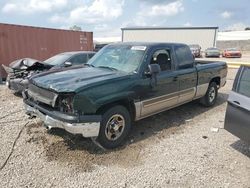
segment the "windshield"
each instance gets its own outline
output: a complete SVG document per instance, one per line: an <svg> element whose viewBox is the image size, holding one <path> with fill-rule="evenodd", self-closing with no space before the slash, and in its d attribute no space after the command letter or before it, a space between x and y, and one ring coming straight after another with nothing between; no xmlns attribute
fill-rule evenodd
<svg viewBox="0 0 250 188"><path fill-rule="evenodd" d="M218 51L220 49L216 48L209 48L206 50L217 50Z"/></svg>
<svg viewBox="0 0 250 188"><path fill-rule="evenodd" d="M189 45L190 48L200 48L200 46L198 45Z"/></svg>
<svg viewBox="0 0 250 188"><path fill-rule="evenodd" d="M54 56L53 56L50 58L44 61L46 64L52 65L54 66L59 65L65 62L70 56L69 54L59 54Z"/></svg>
<svg viewBox="0 0 250 188"><path fill-rule="evenodd" d="M235 48L230 48L228 49L226 50L228 51L239 51Z"/></svg>
<svg viewBox="0 0 250 188"><path fill-rule="evenodd" d="M145 52L146 48L146 46L142 46L122 45L112 45L104 48L95 55L88 63L89 64L95 67L109 68L112 69L122 71L129 73L136 72L141 62Z"/></svg>

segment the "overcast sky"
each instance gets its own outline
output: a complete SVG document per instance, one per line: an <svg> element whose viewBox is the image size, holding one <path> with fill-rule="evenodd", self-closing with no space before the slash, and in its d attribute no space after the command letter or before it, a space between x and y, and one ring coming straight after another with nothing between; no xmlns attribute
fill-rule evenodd
<svg viewBox="0 0 250 188"><path fill-rule="evenodd" d="M219 30L241 30L250 25L250 18L249 13L250 11L249 0L0 0L0 22L7 23L36 26L67 29L73 25L77 25L81 26L82 30L93 31L95 37L112 37L121 35L120 27L139 26L161 26L165 27L178 26L219 26Z"/></svg>

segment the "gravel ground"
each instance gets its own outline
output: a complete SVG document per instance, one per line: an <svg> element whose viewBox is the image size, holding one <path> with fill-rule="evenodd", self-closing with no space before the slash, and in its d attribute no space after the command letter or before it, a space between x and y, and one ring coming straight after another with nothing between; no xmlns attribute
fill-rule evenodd
<svg viewBox="0 0 250 188"><path fill-rule="evenodd" d="M176 108L140 121L135 123L128 140L124 146L116 150L110 151L104 151L95 146L89 139L71 135L61 130L46 131L38 119L28 119L22 108L22 99L14 95L4 86L0 86L0 131L1 139L0 162L0 187L118 187L238 187L250 187L250 146L244 143L223 129L226 104L228 93L231 89L236 70L231 69L229 74L226 86L220 90L217 103L213 108L205 108L194 102ZM218 132L211 132L212 127L219 128ZM15 146L12 150L13 143Z"/></svg>

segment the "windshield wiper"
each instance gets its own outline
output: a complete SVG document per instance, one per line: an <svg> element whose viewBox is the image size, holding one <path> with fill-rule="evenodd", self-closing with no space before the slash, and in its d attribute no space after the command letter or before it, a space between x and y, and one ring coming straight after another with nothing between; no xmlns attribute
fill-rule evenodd
<svg viewBox="0 0 250 188"><path fill-rule="evenodd" d="M107 68L108 69L117 71L118 69L112 67L106 66L98 66L98 68Z"/></svg>

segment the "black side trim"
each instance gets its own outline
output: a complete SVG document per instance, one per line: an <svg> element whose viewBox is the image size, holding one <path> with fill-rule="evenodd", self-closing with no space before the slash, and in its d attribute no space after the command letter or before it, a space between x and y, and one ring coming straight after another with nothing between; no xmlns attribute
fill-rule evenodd
<svg viewBox="0 0 250 188"><path fill-rule="evenodd" d="M82 115L80 116L68 115L58 111L52 111L44 108L26 99L24 99L24 103L38 110L42 113L51 117L58 120L69 123L87 123L96 122L100 122L102 117L100 116L102 115Z"/></svg>

